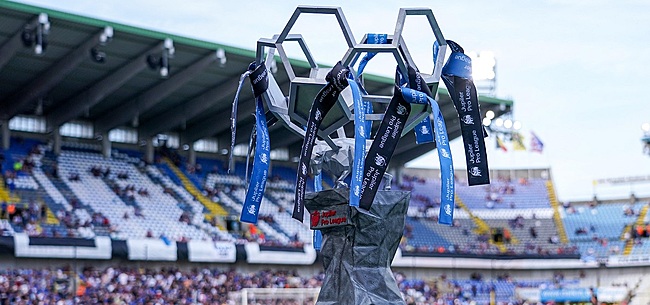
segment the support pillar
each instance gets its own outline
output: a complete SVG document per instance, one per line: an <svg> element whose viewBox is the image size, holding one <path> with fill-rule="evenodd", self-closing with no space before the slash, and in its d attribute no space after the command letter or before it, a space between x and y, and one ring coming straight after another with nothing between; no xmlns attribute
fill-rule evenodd
<svg viewBox="0 0 650 305"><path fill-rule="evenodd" d="M103 132L102 135L102 154L104 157L105 158L110 158L111 156L112 144L109 138L108 132Z"/></svg>
<svg viewBox="0 0 650 305"><path fill-rule="evenodd" d="M3 119L1 129L2 127L2 146L4 150L5 150L9 149L10 145L10 137L11 135L9 127L9 120L4 120Z"/></svg>
<svg viewBox="0 0 650 305"><path fill-rule="evenodd" d="M395 166L395 172L394 177L395 181L398 186L402 185L403 181L403 176L404 164L397 164L399 165Z"/></svg>
<svg viewBox="0 0 650 305"><path fill-rule="evenodd" d="M154 152L153 139L152 137L148 137L146 140L145 153L145 162L148 164L153 164L154 160Z"/></svg>
<svg viewBox="0 0 650 305"><path fill-rule="evenodd" d="M193 142L188 144L189 145L188 154L188 161L191 166L195 166L196 164L196 152L194 148L194 144Z"/></svg>
<svg viewBox="0 0 650 305"><path fill-rule="evenodd" d="M60 133L60 126L56 126L53 131L53 151L55 155L59 156L61 153L62 137Z"/></svg>

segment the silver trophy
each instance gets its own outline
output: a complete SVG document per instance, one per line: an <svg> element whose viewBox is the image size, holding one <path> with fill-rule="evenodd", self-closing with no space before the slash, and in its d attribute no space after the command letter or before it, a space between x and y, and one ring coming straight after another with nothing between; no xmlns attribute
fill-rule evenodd
<svg viewBox="0 0 650 305"><path fill-rule="evenodd" d="M349 190L343 181L351 171L354 153L354 139L346 136L344 127L354 122L354 108L351 90L347 88L341 92L335 105L322 120L317 133L322 140L316 140L311 160L311 173L317 174L324 170L337 178L336 189L305 195L305 207L310 211L311 229L320 229L323 234L322 252L326 277L317 304L404 304L390 269L390 265L402 235L407 207L410 196L408 192L383 190L378 192L370 211L361 211L348 206ZM256 59L258 64L264 63L270 68L277 52L290 81L288 97L283 93L273 75L269 70L269 88L262 96L268 108L284 126L304 138L304 131L315 96L327 82L325 78L330 69L319 67L312 55L302 35L289 33L297 20L303 14L321 14L334 15L342 32L348 47L340 62L352 72L361 55L368 52L392 54L400 71L407 76L407 66L417 69L402 35L403 26L408 15L426 15L439 47L434 69L430 74L420 73L433 93L437 91L447 45L431 10L424 8L401 8L393 34L387 36L388 44L369 44L367 34L357 43L340 7L326 7L298 6L280 34L258 40ZM287 41L298 42L310 66L309 77L297 77L282 45ZM401 135L402 137L432 112L428 104L413 104ZM388 104L393 96L363 94L363 101ZM384 113L369 113L364 117L370 121L381 121ZM384 181L384 185L390 186L390 181ZM370 148L371 138L365 147Z"/></svg>

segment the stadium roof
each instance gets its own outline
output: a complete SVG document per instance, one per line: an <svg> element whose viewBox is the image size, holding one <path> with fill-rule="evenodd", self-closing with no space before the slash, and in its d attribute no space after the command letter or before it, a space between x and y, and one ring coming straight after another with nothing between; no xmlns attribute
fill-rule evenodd
<svg viewBox="0 0 650 305"><path fill-rule="evenodd" d="M216 138L219 144L230 143L229 119L231 105L239 76L255 58L255 51L170 34L8 1L0 1L0 107L0 120L6 121L19 114L45 116L49 131L71 120L92 121L95 134L103 134L119 126L136 127L141 139L167 132L177 132L180 136L181 144L188 144L200 139L209 137ZM434 148L434 144L416 145L412 134L403 139L393 158L394 162L407 162ZM41 55L34 54L34 41L28 48L30 30L37 27L40 13L47 13L50 25L46 48ZM447 91L441 87L439 102L446 119L450 138L457 138L460 134L458 119ZM300 145L302 139L277 124L270 129L272 148L289 147L291 151ZM377 94L391 94L393 79L374 75L367 75L364 82L368 91ZM169 75L162 78L159 69L150 67L148 60L156 64L164 52L166 39L172 39L175 52L169 62ZM498 115L511 111L512 101L481 96L480 100L483 113L491 109ZM238 143L245 143L253 123L252 116L240 115L239 130ZM254 105L250 90L244 90L239 109L240 114L253 113ZM306 61L291 60L297 75L308 74L309 65ZM284 69L279 69L275 77L284 92L288 92L288 79ZM112 39L105 43L106 34L111 32L104 27L112 27ZM228 62L220 63L224 51ZM99 58L93 59L96 55L104 55L103 63Z"/></svg>

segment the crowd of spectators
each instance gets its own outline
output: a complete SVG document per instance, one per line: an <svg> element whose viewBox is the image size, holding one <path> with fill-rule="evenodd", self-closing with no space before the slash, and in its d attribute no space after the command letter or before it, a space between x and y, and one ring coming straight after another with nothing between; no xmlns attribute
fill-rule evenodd
<svg viewBox="0 0 650 305"><path fill-rule="evenodd" d="M246 288L320 288L324 278L324 273L301 277L296 271L266 270L244 273L233 270L223 270L203 268L184 270L173 267L152 269L144 268L112 267L103 269L92 267L83 268L77 273L68 267L52 269L10 269L0 270L0 304L54 304L58 305L81 304L121 304L134 305L194 304L235 305L236 292ZM495 289L495 285L526 286L515 281L507 274L501 274L494 280L484 280L481 274L476 273L468 280L449 280L445 274L429 279L410 279L403 273L397 272L393 274L407 305L422 304L457 305L468 304L479 294L485 296ZM265 305L282 305L313 304L315 300L311 297L304 303L300 303L295 299L269 299L252 297L248 304ZM511 295L506 301L515 304L520 303Z"/></svg>
<svg viewBox="0 0 650 305"><path fill-rule="evenodd" d="M299 288L320 287L323 278L322 274L311 277L301 277L294 272L286 271L261 271L250 273L240 273L233 270L224 271L213 269L194 269L186 272L175 268L150 269L134 268L112 268L100 269L88 267L76 274L68 268L53 269L17 269L0 271L0 304L54 304L58 305L79 304L205 304L235 304L229 293L245 288ZM295 304L287 303L263 302L258 304Z"/></svg>

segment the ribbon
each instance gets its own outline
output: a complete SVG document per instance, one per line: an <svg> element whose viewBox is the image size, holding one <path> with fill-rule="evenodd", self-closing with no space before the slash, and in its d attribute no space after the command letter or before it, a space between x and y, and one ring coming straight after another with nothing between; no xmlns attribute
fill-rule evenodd
<svg viewBox="0 0 650 305"><path fill-rule="evenodd" d="M313 248L316 250L321 250L322 242L322 234L320 230L313 230ZM322 191L323 188L322 183L322 170L319 174L314 177L314 191L317 192Z"/></svg>
<svg viewBox="0 0 650 305"><path fill-rule="evenodd" d="M365 158L367 133L370 131L367 128L365 116L366 112L366 108L362 100L360 87L352 77L352 73L349 73L348 82L351 89L354 103L354 107L355 145L350 188L351 188L349 205L352 206L358 207L360 203L361 187L363 177Z"/></svg>
<svg viewBox="0 0 650 305"><path fill-rule="evenodd" d="M253 68L253 64L251 64L248 70L241 75L239 81L235 96L232 104L231 117L230 119L231 123L231 142L229 155L228 160L228 173L229 175L234 168L233 152L235 144L236 136L236 130L237 114L239 97L242 87L243 89L244 80L252 73L251 69Z"/></svg>
<svg viewBox="0 0 650 305"><path fill-rule="evenodd" d="M245 201L242 210L240 221L256 224L257 222L260 205L263 197L269 169L270 153L270 146L266 115L265 114L261 95L268 89L268 71L263 63L256 67L252 63L250 68L254 68L249 77L252 85L256 103L255 120L256 118L255 135L255 154L253 164L253 168L250 182L248 186Z"/></svg>
<svg viewBox="0 0 650 305"><path fill-rule="evenodd" d="M434 141L434 137L432 131L432 127L431 123L430 116L426 116L421 122L417 124L414 130L416 138L416 144L420 144L429 143ZM425 93L428 97L435 98L424 80L419 72L413 68L409 66L408 69L408 80L409 88Z"/></svg>
<svg viewBox="0 0 650 305"><path fill-rule="evenodd" d="M371 102L362 100L362 94L367 94L367 92L361 83L361 76L368 62L376 56L377 52L367 52L361 60L359 64L356 79L352 78L352 73L348 79L352 93L354 103L355 149L352 170L350 200L349 206L359 207L361 194L361 186L364 174L366 144L366 140L370 135L372 128L372 121L366 121L365 115L373 111ZM384 44L388 43L388 34L378 34L368 33L366 41L367 44Z"/></svg>
<svg viewBox="0 0 650 305"><path fill-rule="evenodd" d="M388 43L388 34L380 34L368 33L367 35L366 44L384 44ZM361 60L360 60L357 73L357 76L360 76L363 72L367 64L370 60L376 56L377 52L367 52Z"/></svg>
<svg viewBox="0 0 650 305"><path fill-rule="evenodd" d="M441 203L438 222L442 224L452 225L455 206L455 196L454 172L451 151L449 145L449 140L443 115L440 110L436 101L427 94L423 92L408 88L402 88L401 92L404 98L411 103L428 104L432 107L433 125L437 149L439 158L441 173Z"/></svg>
<svg viewBox="0 0 650 305"><path fill-rule="evenodd" d="M360 88L363 95L367 95L368 94L362 84L362 75L368 62L376 56L377 52L367 52L361 60L358 67L357 72L357 82ZM378 34L368 33L366 41L367 44L388 44L388 34ZM371 102L364 100L365 110L365 114L369 114L373 113L373 106ZM366 124L366 138L370 138L372 129L372 121L367 119Z"/></svg>
<svg viewBox="0 0 650 305"><path fill-rule="evenodd" d="M340 94L343 89L348 86L347 76L349 72L339 61L330 72L326 76L327 83L319 92L316 96L314 102L311 107L300 155L300 160L298 164L294 206L292 217L302 222L304 217L304 198L308 174L309 165L313 150L314 143L317 135L318 129L323 119L334 105Z"/></svg>
<svg viewBox="0 0 650 305"><path fill-rule="evenodd" d="M365 159L364 166L364 172L361 190L360 207L366 210L370 209L382 178L386 170L398 142L407 119L410 113L411 107L409 103L404 99L401 88L396 86L393 96L385 113L374 140Z"/></svg>
<svg viewBox="0 0 650 305"><path fill-rule="evenodd" d="M468 56L464 54L464 50L456 43L450 40L446 40L452 51L452 52L442 71L442 78L448 90L457 111L460 120L461 132L465 149L466 162L468 174L468 182L469 186L476 185L490 184L488 163L484 138L485 135L480 113L478 97L475 86L472 79L472 71L471 60Z"/></svg>

